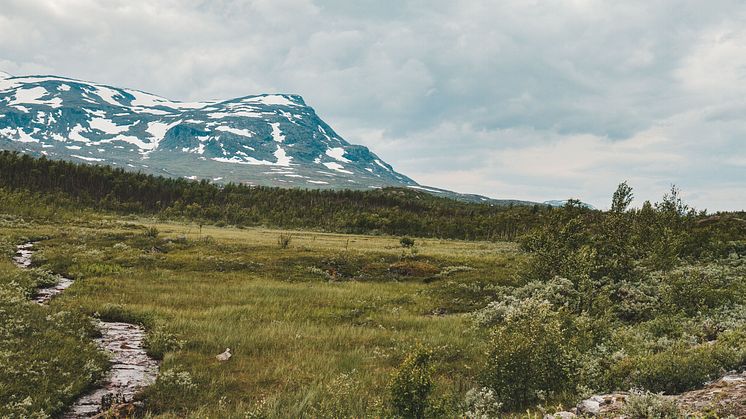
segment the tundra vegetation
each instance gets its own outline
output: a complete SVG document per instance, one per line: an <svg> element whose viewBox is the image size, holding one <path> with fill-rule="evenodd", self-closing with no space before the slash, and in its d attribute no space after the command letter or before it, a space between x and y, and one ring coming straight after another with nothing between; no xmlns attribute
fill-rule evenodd
<svg viewBox="0 0 746 419"><path fill-rule="evenodd" d="M349 234L346 226L326 224L290 231L280 218L266 218L262 226L231 223L227 218L171 212L168 206L147 211L134 207L128 213L126 201L57 189L39 191L19 184L0 191L0 417L45 417L57 415L106 373L107 359L92 342L95 332L89 318L140 323L148 330L147 350L162 361L159 379L139 395L149 417L459 417L538 416L572 406L589 394L635 389L627 413L655 411L662 418L685 414L675 406L658 401L654 393L673 394L700 387L707 381L746 364L746 214L738 213L709 214L688 208L675 187L658 202L629 209L633 190L623 183L614 194L610 211L589 210L573 200L561 209L510 208L488 209L479 205L432 201L430 211L456 211L468 227L486 213L514 220L515 240L455 240L445 230L422 233L404 228L390 234ZM75 284L44 308L27 301L37 287L54 283L57 273L75 279ZM17 244L35 240L32 270L19 270L10 261ZM91 185L105 175L116 184L117 174L103 169L104 174L91 172ZM86 182L74 170L65 175L66 183ZM232 359L221 363L214 357L231 347ZM276 201L277 214L293 201ZM175 181L143 177L155 185ZM386 192L374 191L377 200Z"/></svg>

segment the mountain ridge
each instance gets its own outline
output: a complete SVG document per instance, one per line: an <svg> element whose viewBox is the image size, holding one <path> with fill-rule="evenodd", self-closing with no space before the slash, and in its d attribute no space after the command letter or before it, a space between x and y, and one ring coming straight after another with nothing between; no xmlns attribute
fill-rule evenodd
<svg viewBox="0 0 746 419"><path fill-rule="evenodd" d="M222 183L230 182L251 185L362 190L386 187L405 187L464 201L500 204L534 205L531 201L494 199L479 195L464 194L422 185L395 170L366 147L349 143L324 122L300 95L283 93L248 95L230 99L189 102L175 101L144 91L52 75L14 76L0 71L0 148L51 158L94 164L105 164L146 173Z"/></svg>
<svg viewBox="0 0 746 419"><path fill-rule="evenodd" d="M218 182L293 186L338 187L342 185L352 188L417 185L414 181L396 171L365 147L348 143L320 118L301 96L289 94L247 95L232 99L195 102L180 102L135 89L121 88L51 75L7 77L0 79L0 133L7 148L54 157L89 162L98 162L188 178L205 178Z"/></svg>

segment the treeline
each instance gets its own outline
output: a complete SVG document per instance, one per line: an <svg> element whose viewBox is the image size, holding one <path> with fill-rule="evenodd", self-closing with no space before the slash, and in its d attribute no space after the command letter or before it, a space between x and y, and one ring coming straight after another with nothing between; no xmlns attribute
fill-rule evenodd
<svg viewBox="0 0 746 419"><path fill-rule="evenodd" d="M433 196L423 192L399 188L388 188L370 191L290 189L230 184L222 185L141 174L107 166L96 166L34 157L4 150L0 155L0 187L8 191L29 191L37 196L25 205L50 205L68 209L83 208L111 211L123 214L155 215L170 219L185 218L212 223L246 226L260 225L285 228L303 228L346 233L368 233L463 239L512 240L539 224L553 210L546 206L502 206L468 203Z"/></svg>

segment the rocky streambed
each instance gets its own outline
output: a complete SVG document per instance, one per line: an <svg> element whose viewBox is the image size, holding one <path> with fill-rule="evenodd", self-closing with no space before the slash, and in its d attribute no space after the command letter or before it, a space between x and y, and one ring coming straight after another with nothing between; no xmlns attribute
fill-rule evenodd
<svg viewBox="0 0 746 419"><path fill-rule="evenodd" d="M127 323L98 321L97 326L102 336L96 340L99 347L111 354L111 367L109 373L96 389L78 399L63 418L84 418L96 416L106 405L129 402L138 391L154 382L158 372L158 361L148 356L144 348L145 331L141 326ZM75 282L71 279L62 277L58 283L50 287L38 289L32 300L44 306L53 298L63 292ZM34 243L27 243L18 246L14 262L19 268L28 269L31 265Z"/></svg>

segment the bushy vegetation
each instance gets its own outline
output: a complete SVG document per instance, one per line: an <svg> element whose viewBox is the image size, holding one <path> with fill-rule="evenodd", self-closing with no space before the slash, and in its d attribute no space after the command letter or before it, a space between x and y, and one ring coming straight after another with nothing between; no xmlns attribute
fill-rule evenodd
<svg viewBox="0 0 746 419"><path fill-rule="evenodd" d="M622 413L627 417L631 419L677 419L683 417L682 413L674 401L665 399L662 395L636 389L632 389L630 396L627 399Z"/></svg>
<svg viewBox="0 0 746 419"><path fill-rule="evenodd" d="M432 354L428 350L418 349L406 358L402 364L393 375L390 386L390 396L393 409L396 414L404 418L420 419L426 417L430 394L433 386Z"/></svg>
<svg viewBox="0 0 746 419"><path fill-rule="evenodd" d="M493 389L506 408L518 409L534 403L543 401L547 395L559 393L569 385L576 365L573 365L573 350L564 330L560 315L552 310L548 304L534 300L527 300L505 313L504 319L492 331L489 342L489 350L483 374L483 382L489 388Z"/></svg>
<svg viewBox="0 0 746 419"><path fill-rule="evenodd" d="M611 209L608 213L590 212L571 202L562 211L555 211L545 224L521 239L521 246L530 255L517 275L519 286L498 288L493 302L473 314L474 324L489 336L489 349L482 380L508 408L517 409L540 403L563 403L587 391L605 392L634 388L673 394L696 388L726 371L746 366L746 305L746 254L743 250L746 222L736 215L706 216L687 208L675 187L655 206L647 202L638 210L628 210L633 191L624 182L614 195Z"/></svg>
<svg viewBox="0 0 746 419"><path fill-rule="evenodd" d="M148 415L155 417L451 417L486 418L525 414L534 416L576 403L589 393L636 389L625 410L630 417L675 417L677 409L655 392L675 393L693 389L728 370L746 365L746 217L739 213L709 215L687 208L674 188L661 202L630 210L631 188L620 184L608 212L590 210L574 202L555 210L524 208L504 209L441 201L395 190L365 193L292 191L212 185L122 173L108 169L7 156L2 157L40 173L7 181L0 211L0 303L0 416L56 415L106 370L105 358L91 342L90 317L143 324L148 331L146 349L162 362L160 379L140 395ZM392 232L393 236L367 236L259 229L226 218L232 203L261 215L261 223L336 231L355 231L339 221L359 213L395 213L403 217L399 228L366 227L363 231ZM502 216L523 216L518 243L444 240L420 237L502 237L500 225L481 230L481 223L500 222ZM37 287L55 282L61 273L77 282L47 308L27 302ZM9 263L15 244L38 238L33 269L20 271ZM319 221L329 214L334 221L314 224L299 213L310 201ZM196 213L173 209L185 203L207 203ZM432 224L448 218L445 231L416 223L429 217ZM231 361L220 363L214 357L228 346L233 350ZM41 182L53 167L61 181ZM242 228L204 225L204 221L222 221ZM276 208L253 202L275 199ZM152 198L164 191L164 201L156 205ZM446 234L451 224L465 227ZM121 180L121 190L106 198ZM424 208L429 215L411 215ZM140 220L131 214L156 217ZM90 186L79 184L90 175ZM126 222L115 214L128 213Z"/></svg>

